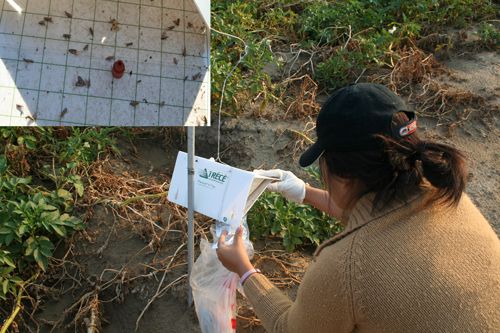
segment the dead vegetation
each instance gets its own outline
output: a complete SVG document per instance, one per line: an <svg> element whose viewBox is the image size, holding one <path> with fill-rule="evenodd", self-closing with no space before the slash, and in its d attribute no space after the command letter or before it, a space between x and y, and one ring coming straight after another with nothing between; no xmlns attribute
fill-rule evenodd
<svg viewBox="0 0 500 333"><path fill-rule="evenodd" d="M284 97L285 102L288 106L284 115L284 118L300 119L309 118L314 118L319 112L320 106L317 102L318 84L307 74L301 77L289 81L288 84L290 87L289 91L292 93Z"/></svg>
<svg viewBox="0 0 500 333"><path fill-rule="evenodd" d="M296 291L300 284L311 259L309 255L297 252L291 253L285 251L279 248L279 243L272 243L259 250L256 250L254 257L254 265L258 268L279 288L292 293ZM238 316L238 325L250 331L261 326L261 322L257 317L246 301L242 298L239 303Z"/></svg>
<svg viewBox="0 0 500 333"><path fill-rule="evenodd" d="M169 177L165 175L154 177L145 177L134 171L127 170L128 161L124 158L107 157L94 163L85 171L88 182L84 196L76 205L87 224L91 223L86 229L65 242L58 245L60 249L64 249L63 254L52 259L50 269L26 287L26 294L23 298L25 305L15 323L13 332L40 332L42 327L48 327L50 332L64 330L84 331L88 333L100 332L103 325L107 323L103 307L105 303L121 303L132 290L142 285L141 290L148 289L146 306L136 320L136 331L140 326L141 320L151 304L178 286L184 289L187 282L186 265L186 228L187 214L185 210L168 202L166 196L168 189ZM116 236L127 230L144 241L144 247L135 253L125 262L105 267L98 272L90 272L83 261L90 256L100 258L106 253L112 242L116 242ZM58 300L69 294L73 295L71 302L62 312L57 320L49 320L41 318L38 313L44 309L44 303L49 300ZM197 217L195 228L195 238L205 237L208 232L207 218ZM95 226L90 222L100 217L95 215L99 209L112 217L108 223L100 222ZM136 258L141 258L147 253L150 259L147 263Z"/></svg>
<svg viewBox="0 0 500 333"><path fill-rule="evenodd" d="M443 75L450 80L454 80L453 74L434 58L434 54L428 54L416 47L409 47L402 50L389 73L383 74L375 74L368 77L369 81L385 84L392 90L398 94L406 97L408 101L415 109L418 115L437 119L439 124L443 124L457 126L467 120L472 112L485 106L485 98L467 90L463 90L453 87L442 80Z"/></svg>

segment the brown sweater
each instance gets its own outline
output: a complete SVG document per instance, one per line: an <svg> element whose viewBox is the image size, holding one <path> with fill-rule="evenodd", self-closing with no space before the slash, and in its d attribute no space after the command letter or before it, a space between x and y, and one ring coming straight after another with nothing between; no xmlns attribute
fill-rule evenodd
<svg viewBox="0 0 500 333"><path fill-rule="evenodd" d="M337 332L500 332L500 242L489 224L465 194L457 207L430 206L422 208L425 198L424 193L411 198L408 203L396 202L382 212L375 214L370 213L373 195L368 195L359 200L349 216L344 234L359 226L363 226L342 239L335 238L321 245L314 260L310 265L299 288L296 300L292 302L263 275L254 273L244 284L245 293L268 332L310 333Z"/></svg>

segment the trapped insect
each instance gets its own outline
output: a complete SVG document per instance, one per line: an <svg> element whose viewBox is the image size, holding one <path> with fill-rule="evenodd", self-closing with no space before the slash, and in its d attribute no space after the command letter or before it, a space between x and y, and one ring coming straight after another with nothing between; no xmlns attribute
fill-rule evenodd
<svg viewBox="0 0 500 333"><path fill-rule="evenodd" d="M192 80L194 81L200 79L202 75L201 76L201 72L200 72L196 73L196 74L192 76Z"/></svg>
<svg viewBox="0 0 500 333"><path fill-rule="evenodd" d="M121 28L119 28L119 23L116 19L112 19L108 22L112 24L111 29L111 31L117 31Z"/></svg>
<svg viewBox="0 0 500 333"><path fill-rule="evenodd" d="M65 108L61 111L60 117L61 119L67 114L68 110L69 109Z"/></svg>
<svg viewBox="0 0 500 333"><path fill-rule="evenodd" d="M78 76L77 81L75 84L76 87L90 87L90 80L85 80L80 76Z"/></svg>
<svg viewBox="0 0 500 333"><path fill-rule="evenodd" d="M37 115L35 114L31 116L32 115L29 115L24 118L30 121L34 121L33 122L37 120Z"/></svg>

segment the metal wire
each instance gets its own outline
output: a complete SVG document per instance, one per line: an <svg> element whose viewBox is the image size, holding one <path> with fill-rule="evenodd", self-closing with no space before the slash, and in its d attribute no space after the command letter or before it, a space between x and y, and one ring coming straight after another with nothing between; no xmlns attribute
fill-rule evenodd
<svg viewBox="0 0 500 333"><path fill-rule="evenodd" d="M217 30L211 27L211 31L228 37L233 38L238 40L244 44L244 51L240 53L239 58L231 70L226 77L223 83L220 99L218 111L218 119L217 142L217 155L216 159L218 162L222 162L220 158L220 150L221 128L221 113L223 102L226 85L227 81L233 74L236 69L248 54L249 50L248 44L244 40L237 36Z"/></svg>

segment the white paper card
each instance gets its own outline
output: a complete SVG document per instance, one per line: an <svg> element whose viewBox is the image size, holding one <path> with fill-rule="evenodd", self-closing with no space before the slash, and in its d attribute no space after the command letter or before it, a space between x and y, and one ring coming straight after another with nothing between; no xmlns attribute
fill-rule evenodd
<svg viewBox="0 0 500 333"><path fill-rule="evenodd" d="M276 179L259 176L252 172L243 170L200 157L195 157L194 192L194 210L207 216L229 225L233 231L239 226L243 218L269 183ZM186 152L179 152L177 158L168 195L168 200L184 207L188 207L187 156Z"/></svg>

